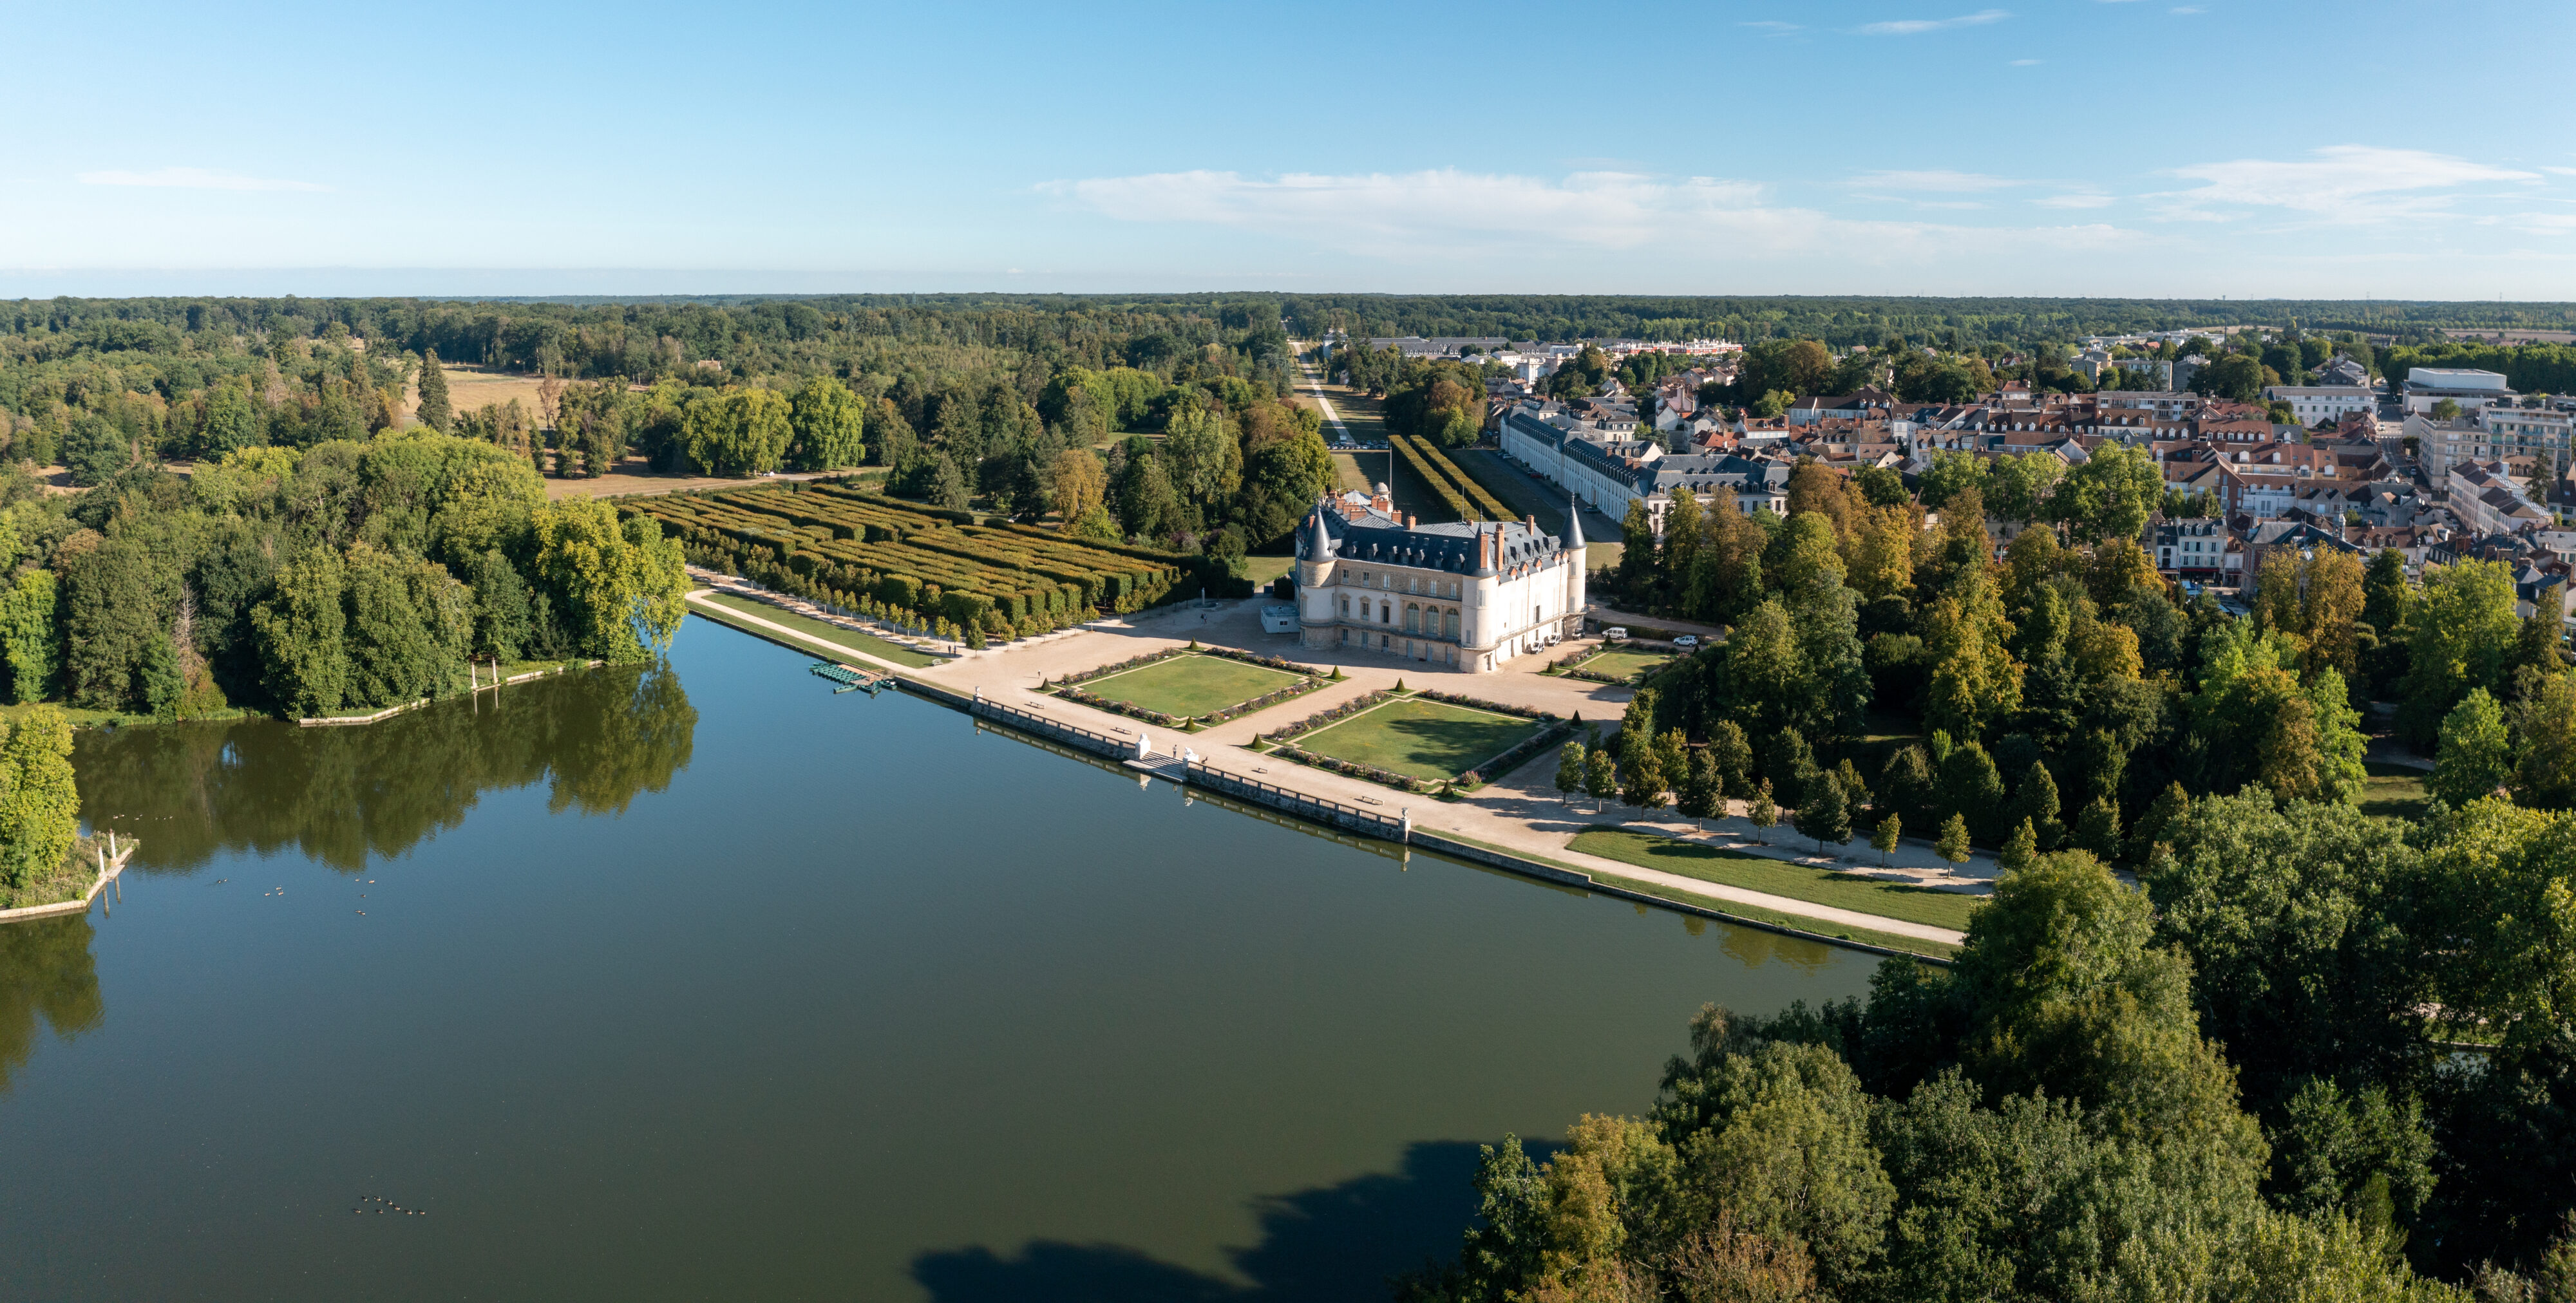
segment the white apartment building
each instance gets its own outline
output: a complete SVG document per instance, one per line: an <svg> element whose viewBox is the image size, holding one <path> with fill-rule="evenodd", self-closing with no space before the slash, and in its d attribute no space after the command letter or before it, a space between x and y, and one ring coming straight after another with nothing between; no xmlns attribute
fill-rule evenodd
<svg viewBox="0 0 2576 1303"><path fill-rule="evenodd" d="M2404 382L2401 393L2405 411L2410 414L2420 413L2429 414L2438 403L2447 399L2455 403L2465 413L2495 403L2518 399L2519 395L2507 386L2507 378L2501 374L2482 370L2416 367L2412 369Z"/></svg>
<svg viewBox="0 0 2576 1303"><path fill-rule="evenodd" d="M2409 411L2401 431L2418 441L2418 456L2428 474L2436 478L2445 477L2453 466L2513 456L2543 457L2552 468L2566 465L2572 442L2576 442L2576 413L2495 404L2445 422Z"/></svg>
<svg viewBox="0 0 2576 1303"><path fill-rule="evenodd" d="M2304 427L2313 427L2321 421L2335 421L2350 413L2369 415L2375 411L2378 396L2372 389L2359 386L2270 386L2264 392L2265 401L2287 403L2292 409L2295 421Z"/></svg>
<svg viewBox="0 0 2576 1303"><path fill-rule="evenodd" d="M2555 522L2548 512L2531 502L2501 461L2464 463L2453 467L2445 477L2450 509L2473 534L2481 535L2549 529Z"/></svg>

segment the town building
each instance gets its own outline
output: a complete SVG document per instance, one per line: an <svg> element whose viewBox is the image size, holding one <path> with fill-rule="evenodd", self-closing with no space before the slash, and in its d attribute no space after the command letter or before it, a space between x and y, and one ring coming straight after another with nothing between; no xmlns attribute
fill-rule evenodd
<svg viewBox="0 0 2576 1303"><path fill-rule="evenodd" d="M2296 423L2310 428L2322 421L2339 421L2349 413L2370 414L2377 406L2377 393L2367 387L2334 385L2320 386L2269 386L2264 390L2265 401L2286 403L2290 406Z"/></svg>
<svg viewBox="0 0 2576 1303"><path fill-rule="evenodd" d="M2438 403L2447 400L2456 404L2461 411L2468 412L2490 404L2518 399L2520 395L2507 386L2507 376L2483 370L2416 367L2409 372L2400 392L2404 409L2409 414L2430 414Z"/></svg>
<svg viewBox="0 0 2576 1303"><path fill-rule="evenodd" d="M1468 672L1491 672L1508 660L1579 634L1588 605L1580 510L1571 503L1565 537L1541 533L1535 521L1419 524L1412 515L1397 516L1382 487L1374 497L1351 492L1319 502L1299 526L1296 564L1297 612L1301 645L1307 652L1340 655L1355 651Z"/></svg>

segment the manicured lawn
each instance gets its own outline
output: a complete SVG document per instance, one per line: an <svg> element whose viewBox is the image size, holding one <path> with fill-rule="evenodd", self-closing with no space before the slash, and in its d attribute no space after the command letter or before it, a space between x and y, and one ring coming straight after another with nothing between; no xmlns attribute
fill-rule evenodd
<svg viewBox="0 0 2576 1303"><path fill-rule="evenodd" d="M1244 576L1249 579L1258 587L1266 587L1271 581L1288 574L1295 566L1295 558L1291 556L1249 556L1244 559L1242 568Z"/></svg>
<svg viewBox="0 0 2576 1303"><path fill-rule="evenodd" d="M721 623L733 623L718 613L707 610L702 601L795 630L829 644L899 665L920 668L946 663L941 659L865 633L842 628L762 603L723 593L710 593L691 604L691 613L712 618ZM750 625L748 629L767 636L769 632Z"/></svg>
<svg viewBox="0 0 2576 1303"><path fill-rule="evenodd" d="M2423 781L2427 776L2427 771L2379 761L2365 761L2365 785L2359 808L2366 814L2416 820L2421 818L2430 798Z"/></svg>
<svg viewBox="0 0 2576 1303"><path fill-rule="evenodd" d="M1496 758L1542 726L1539 721L1416 698L1398 698L1312 734L1295 739L1295 745L1307 751L1432 781L1453 779Z"/></svg>
<svg viewBox="0 0 2576 1303"><path fill-rule="evenodd" d="M1674 657L1670 652L1615 649L1598 653L1572 668L1589 672L1624 678L1633 678L1641 673L1667 663Z"/></svg>
<svg viewBox="0 0 2576 1303"><path fill-rule="evenodd" d="M1651 834L1596 828L1577 835L1568 849L1626 863L1803 901L1939 927L1964 930L1981 897L1848 874ZM1794 840L1795 834L1784 828L1777 831Z"/></svg>
<svg viewBox="0 0 2576 1303"><path fill-rule="evenodd" d="M1185 655L1116 675L1079 684L1078 689L1100 697L1173 716L1199 717L1293 685L1300 679L1298 675L1218 657Z"/></svg>

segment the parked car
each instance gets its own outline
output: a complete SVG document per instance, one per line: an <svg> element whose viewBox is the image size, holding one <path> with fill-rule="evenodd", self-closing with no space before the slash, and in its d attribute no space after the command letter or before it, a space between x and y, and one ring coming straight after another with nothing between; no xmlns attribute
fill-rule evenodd
<svg viewBox="0 0 2576 1303"><path fill-rule="evenodd" d="M1695 649L1700 643L1698 636L1684 634L1676 637L1672 640L1674 647L1685 650Z"/></svg>
<svg viewBox="0 0 2576 1303"><path fill-rule="evenodd" d="M1624 627L1614 627L1604 630L1603 635L1604 639L1616 640L1628 638L1630 632Z"/></svg>

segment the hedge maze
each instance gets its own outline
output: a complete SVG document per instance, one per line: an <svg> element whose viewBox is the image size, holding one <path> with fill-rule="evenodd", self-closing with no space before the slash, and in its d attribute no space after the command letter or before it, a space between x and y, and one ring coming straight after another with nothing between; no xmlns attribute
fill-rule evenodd
<svg viewBox="0 0 2576 1303"><path fill-rule="evenodd" d="M978 646L988 637L1008 638L1045 632L1107 613L1131 613L1187 592L1198 562L1192 557L1122 544L1069 538L1055 532L1012 524L978 525L972 513L923 506L830 483L664 496L620 502L621 513L652 519L682 543L691 561L835 606L950 633Z"/></svg>

